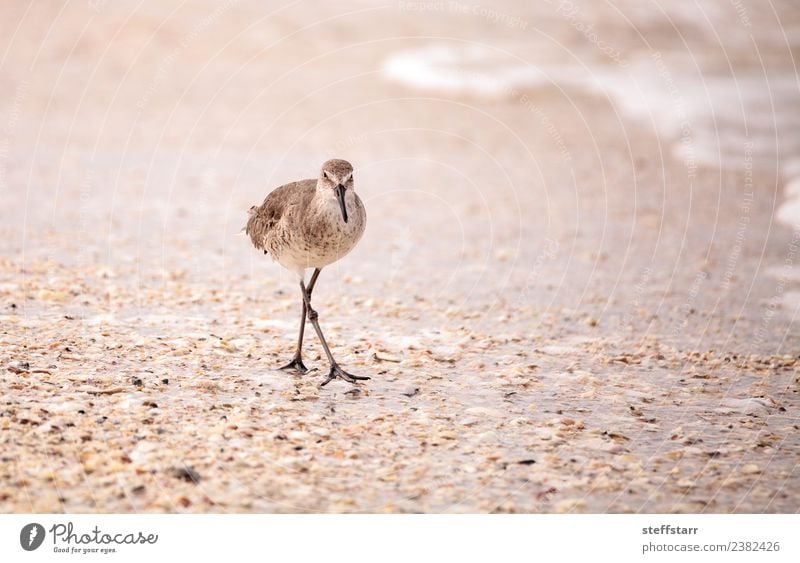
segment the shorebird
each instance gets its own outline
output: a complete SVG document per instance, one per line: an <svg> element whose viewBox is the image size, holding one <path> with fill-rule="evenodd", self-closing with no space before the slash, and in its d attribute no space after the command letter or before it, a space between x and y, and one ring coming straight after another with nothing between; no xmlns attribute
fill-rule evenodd
<svg viewBox="0 0 800 563"><path fill-rule="evenodd" d="M352 164L344 160L332 159L323 163L318 180L308 179L282 185L268 194L261 206L251 206L245 231L256 248L269 255L286 269L298 275L302 299L302 311L296 351L291 361L279 369L304 373L309 372L302 360L302 348L306 319L312 323L330 364L330 371L322 386L337 378L353 383L371 378L351 374L343 370L333 357L320 328L317 312L311 306L312 292L322 268L343 257L352 250L363 234L366 222L366 211L354 188ZM307 287L305 283L306 270L314 268Z"/></svg>

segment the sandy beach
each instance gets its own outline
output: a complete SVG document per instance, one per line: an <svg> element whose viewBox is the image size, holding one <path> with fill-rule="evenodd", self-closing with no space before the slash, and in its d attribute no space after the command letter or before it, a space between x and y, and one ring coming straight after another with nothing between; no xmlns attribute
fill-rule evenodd
<svg viewBox="0 0 800 563"><path fill-rule="evenodd" d="M11 3L0 23L0 355L0 512L629 512L796 513L800 504L800 267L800 81L793 62L800 54L800 10L790 2L671 3L511 2L293 2L274 4L232 0L181 5L155 2ZM351 254L323 271L313 297L327 338L343 368L373 379L357 387L338 380L321 389L328 366L312 331L306 330L306 376L277 371L293 354L300 304L296 280L239 236L250 208L281 183L317 176L321 162L334 156L351 161L368 218L365 236Z"/></svg>

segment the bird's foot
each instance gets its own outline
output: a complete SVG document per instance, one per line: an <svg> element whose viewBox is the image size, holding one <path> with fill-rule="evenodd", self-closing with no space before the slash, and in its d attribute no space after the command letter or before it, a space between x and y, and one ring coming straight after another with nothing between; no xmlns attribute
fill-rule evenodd
<svg viewBox="0 0 800 563"><path fill-rule="evenodd" d="M306 374L309 370L304 364L300 356L296 355L289 363L279 368L280 370L285 371L295 371L301 374Z"/></svg>
<svg viewBox="0 0 800 563"><path fill-rule="evenodd" d="M347 382L355 384L359 381L372 379L370 377L362 376L357 376L344 371L341 367L334 363L331 367L330 371L325 381L320 385L321 387L326 385L335 379L342 379Z"/></svg>

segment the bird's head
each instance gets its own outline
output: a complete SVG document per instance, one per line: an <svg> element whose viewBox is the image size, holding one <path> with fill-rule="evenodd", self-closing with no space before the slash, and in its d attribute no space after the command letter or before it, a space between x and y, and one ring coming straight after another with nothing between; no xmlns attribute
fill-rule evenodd
<svg viewBox="0 0 800 563"><path fill-rule="evenodd" d="M353 173L353 167L348 161L340 159L332 159L323 163L317 185L318 189L332 190L339 203L340 208L344 222L348 223L348 216L345 201L347 190L354 190Z"/></svg>

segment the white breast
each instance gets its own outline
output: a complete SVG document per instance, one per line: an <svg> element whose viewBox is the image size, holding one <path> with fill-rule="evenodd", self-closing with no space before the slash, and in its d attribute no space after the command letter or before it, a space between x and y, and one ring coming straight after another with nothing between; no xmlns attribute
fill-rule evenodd
<svg viewBox="0 0 800 563"><path fill-rule="evenodd" d="M292 230L292 235L277 260L280 264L302 276L307 268L322 268L340 259L351 251L363 235L366 219L363 205L352 190L348 190L345 197L345 202L348 214L348 222L344 223L338 201L332 192L323 192L319 197L315 197L305 215L302 219L308 228Z"/></svg>

